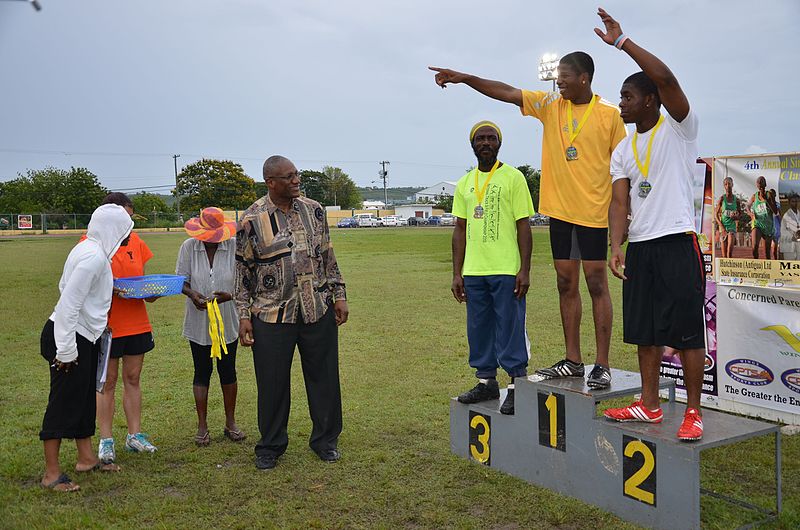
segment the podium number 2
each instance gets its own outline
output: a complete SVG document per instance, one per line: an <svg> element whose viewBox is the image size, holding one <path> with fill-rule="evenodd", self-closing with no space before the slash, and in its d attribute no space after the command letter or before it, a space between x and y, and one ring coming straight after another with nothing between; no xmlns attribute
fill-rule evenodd
<svg viewBox="0 0 800 530"><path fill-rule="evenodd" d="M538 407L539 441L540 445L556 449L562 451L566 451L565 409L564 398L563 394L538 392Z"/></svg>
<svg viewBox="0 0 800 530"><path fill-rule="evenodd" d="M469 449L471 458L485 465L490 465L490 438L491 434L490 423L490 418L470 410L469 417Z"/></svg>
<svg viewBox="0 0 800 530"><path fill-rule="evenodd" d="M656 447L654 443L623 435L624 458L623 463L623 489L624 495L650 505L656 506Z"/></svg>

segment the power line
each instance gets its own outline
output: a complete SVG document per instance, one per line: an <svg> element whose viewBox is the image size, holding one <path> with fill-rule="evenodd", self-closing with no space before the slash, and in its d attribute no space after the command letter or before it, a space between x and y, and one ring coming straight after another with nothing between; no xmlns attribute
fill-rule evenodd
<svg viewBox="0 0 800 530"><path fill-rule="evenodd" d="M43 154L69 156L95 156L128 157L134 158L139 157L173 157L173 153L135 152L78 151L64 150L46 150L32 149L0 148L0 152L24 154ZM263 161L266 157L249 155L237 156L213 154L181 153L188 158L206 158L255 161ZM332 160L297 158L293 160L299 162L328 164L374 164L377 160ZM398 164L422 167L463 168L463 164L445 164L415 161L405 161L400 160L392 162Z"/></svg>

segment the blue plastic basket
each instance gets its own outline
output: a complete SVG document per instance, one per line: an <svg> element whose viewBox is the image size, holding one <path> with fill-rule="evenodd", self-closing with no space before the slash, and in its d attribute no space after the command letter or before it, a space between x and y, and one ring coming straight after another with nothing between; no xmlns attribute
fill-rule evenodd
<svg viewBox="0 0 800 530"><path fill-rule="evenodd" d="M124 298L140 299L154 297L161 297L180 294L185 280L184 276L176 275L156 274L142 276L119 278L114 280L114 287L121 291Z"/></svg>

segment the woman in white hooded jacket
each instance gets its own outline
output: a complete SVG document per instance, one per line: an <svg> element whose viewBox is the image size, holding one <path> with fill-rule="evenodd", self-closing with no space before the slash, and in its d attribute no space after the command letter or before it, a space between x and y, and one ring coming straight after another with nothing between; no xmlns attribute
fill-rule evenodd
<svg viewBox="0 0 800 530"><path fill-rule="evenodd" d="M59 451L62 438L75 438L78 456L75 469L79 472L97 469L118 470L113 464L103 467L93 450L91 439L95 432L95 416L96 410L95 389L100 337L106 326L113 290L111 259L133 227L133 222L124 208L116 205L103 205L95 210L88 225L87 239L76 245L67 257L59 284L60 297L42 332L41 339L41 354L52 363L50 369L50 393L39 437L44 442L45 472L41 482L43 486L58 491L77 491L80 487L61 471L59 463Z"/></svg>

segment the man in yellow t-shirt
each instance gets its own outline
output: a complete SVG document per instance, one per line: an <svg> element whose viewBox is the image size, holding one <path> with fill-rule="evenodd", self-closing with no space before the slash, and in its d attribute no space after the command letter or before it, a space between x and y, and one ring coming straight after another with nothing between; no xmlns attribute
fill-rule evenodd
<svg viewBox="0 0 800 530"><path fill-rule="evenodd" d="M460 403L473 403L500 398L496 375L498 367L502 367L511 378L506 397L499 411L504 414L514 414L514 377L526 377L529 356L529 342L525 327L526 306L525 297L530 283L529 276L532 241L529 218L535 213L526 180L520 171L499 161L497 157L502 139L500 129L493 122L483 121L475 125L470 132L470 142L479 165L460 179L455 189L452 213L457 218L452 240L453 256L453 273L452 292L457 301L467 303L467 326L470 366L474 368L479 381L474 388L458 396Z"/></svg>
<svg viewBox="0 0 800 530"><path fill-rule="evenodd" d="M611 333L612 309L606 270L608 243L608 208L611 196L610 159L614 148L627 135L617 107L593 94L591 87L594 65L590 56L583 52L574 52L563 56L559 62L557 84L560 94L518 89L507 84L447 69L431 67L436 73L436 83L445 88L448 83L463 83L491 98L517 105L523 114L539 119L543 125L542 170L539 212L550 217L550 243L556 271L566 356L551 367L540 370L536 373L547 378L584 376L580 342L581 303L578 287L581 265L592 301L596 341L596 362L586 384L592 388L607 388L611 381L608 357Z"/></svg>

